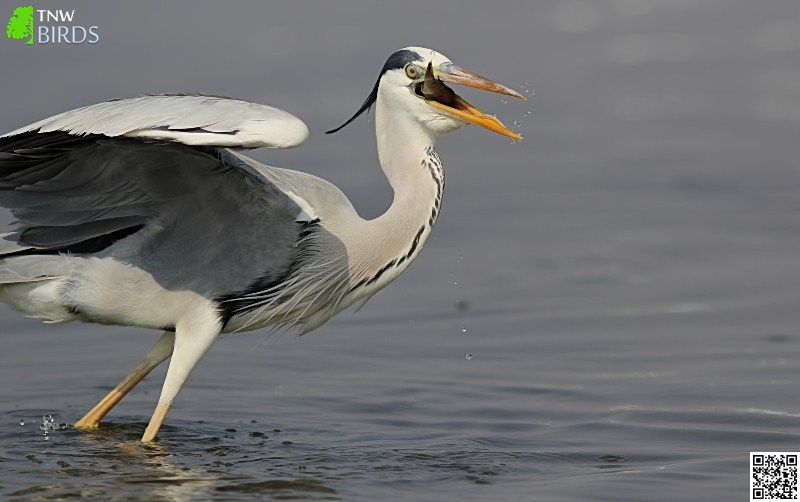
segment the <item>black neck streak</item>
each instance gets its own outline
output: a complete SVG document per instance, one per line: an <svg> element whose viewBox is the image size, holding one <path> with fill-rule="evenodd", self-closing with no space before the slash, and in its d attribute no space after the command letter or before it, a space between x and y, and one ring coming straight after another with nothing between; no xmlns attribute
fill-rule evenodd
<svg viewBox="0 0 800 502"><path fill-rule="evenodd" d="M431 231L437 219L441 206L444 187L444 172L441 161L432 146L428 146L425 150L425 155L420 164L422 168L428 171L435 185L436 189L435 199L427 222L419 227L409 247L404 251L400 257L392 260L383 266L374 274L369 277L362 279L351 288L350 293L364 286L368 286L377 282L384 273L393 268L399 267L405 262L411 260L423 240L423 235Z"/></svg>

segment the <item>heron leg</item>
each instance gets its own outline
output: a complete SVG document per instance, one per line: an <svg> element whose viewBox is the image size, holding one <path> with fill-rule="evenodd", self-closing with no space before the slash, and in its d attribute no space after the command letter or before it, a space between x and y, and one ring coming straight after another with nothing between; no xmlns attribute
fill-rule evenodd
<svg viewBox="0 0 800 502"><path fill-rule="evenodd" d="M171 405L181 388L192 371L218 338L221 327L218 316L210 311L208 316L199 316L187 322L176 323L175 340L173 353L157 406L145 431L141 441L147 443L154 440L168 412Z"/></svg>
<svg viewBox="0 0 800 502"><path fill-rule="evenodd" d="M150 350L138 366L83 417L73 425L77 428L94 428L98 427L100 420L129 392L154 369L171 355L175 338L173 332L165 332Z"/></svg>

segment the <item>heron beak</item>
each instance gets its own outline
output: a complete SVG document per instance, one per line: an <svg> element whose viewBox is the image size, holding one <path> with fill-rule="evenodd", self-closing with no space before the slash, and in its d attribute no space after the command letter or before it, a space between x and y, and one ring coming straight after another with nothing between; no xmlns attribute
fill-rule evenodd
<svg viewBox="0 0 800 502"><path fill-rule="evenodd" d="M429 105L457 119L480 126L492 131L516 140L523 139L521 135L507 128L496 117L486 114L466 101L441 82L449 82L510 96L520 99L526 99L521 94L503 85L447 62L434 69L430 63L426 72L425 79L421 86L420 91L425 97Z"/></svg>

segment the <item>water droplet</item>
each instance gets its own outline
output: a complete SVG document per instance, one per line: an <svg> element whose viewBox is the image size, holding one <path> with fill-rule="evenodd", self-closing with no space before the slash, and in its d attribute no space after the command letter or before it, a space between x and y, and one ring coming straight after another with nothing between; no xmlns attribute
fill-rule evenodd
<svg viewBox="0 0 800 502"><path fill-rule="evenodd" d="M24 426L25 424L25 423L24 419L20 419L19 422L19 426Z"/></svg>
<svg viewBox="0 0 800 502"><path fill-rule="evenodd" d="M463 259L463 255L458 255L458 259Z"/></svg>
<svg viewBox="0 0 800 502"><path fill-rule="evenodd" d="M507 104L508 102L508 100L504 98L500 99L500 101L502 104Z"/></svg>
<svg viewBox="0 0 800 502"><path fill-rule="evenodd" d="M464 326L461 330L462 333L466 333L467 332L467 328L465 327Z"/></svg>
<svg viewBox="0 0 800 502"><path fill-rule="evenodd" d="M42 415L42 425L39 426L39 428L44 434L46 437L48 432L56 429L55 421L51 415Z"/></svg>
<svg viewBox="0 0 800 502"><path fill-rule="evenodd" d="M458 282L456 281L455 280L453 284L455 285L458 285Z"/></svg>
<svg viewBox="0 0 800 502"><path fill-rule="evenodd" d="M515 127L519 127L520 126L520 122L517 120L515 120L514 119L513 124Z"/></svg>
<svg viewBox="0 0 800 502"><path fill-rule="evenodd" d="M467 360L471 360L473 356L471 355L473 354L469 353L465 355Z"/></svg>

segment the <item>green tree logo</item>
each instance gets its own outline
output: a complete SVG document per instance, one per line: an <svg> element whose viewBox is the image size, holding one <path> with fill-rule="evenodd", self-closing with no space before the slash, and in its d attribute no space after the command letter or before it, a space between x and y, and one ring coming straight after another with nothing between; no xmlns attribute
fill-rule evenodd
<svg viewBox="0 0 800 502"><path fill-rule="evenodd" d="M6 31L8 39L22 40L27 38L26 44L34 44L34 10L33 6L20 6L15 9L8 22Z"/></svg>

